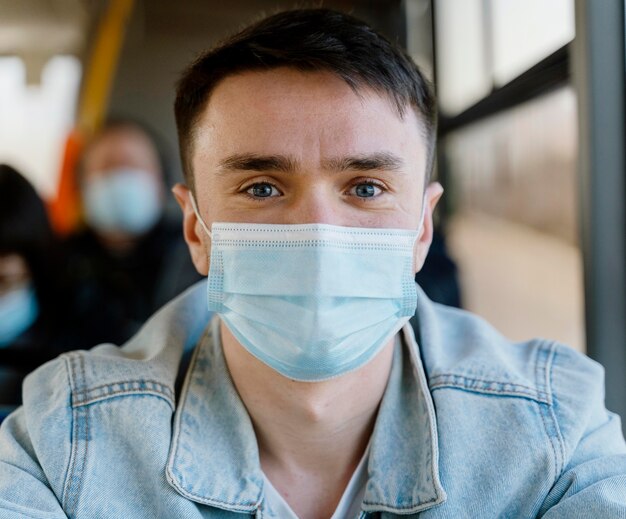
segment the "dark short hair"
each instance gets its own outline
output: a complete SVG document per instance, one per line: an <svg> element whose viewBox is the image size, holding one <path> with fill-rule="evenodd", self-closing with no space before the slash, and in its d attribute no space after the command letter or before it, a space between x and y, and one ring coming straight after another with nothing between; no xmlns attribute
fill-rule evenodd
<svg viewBox="0 0 626 519"><path fill-rule="evenodd" d="M214 89L222 79L241 72L269 70L286 66L302 71L328 71L343 79L356 93L365 86L389 98L401 118L409 106L415 109L422 122L427 146L427 160L426 179L430 177L433 162L436 126L436 104L431 87L409 55L363 22L347 14L326 9L304 9L281 12L266 18L250 26L203 54L184 71L177 85L175 112L181 158L186 181L193 189L193 175L191 160L196 125Z"/></svg>
<svg viewBox="0 0 626 519"><path fill-rule="evenodd" d="M0 254L18 253L29 260L35 260L39 259L45 261L45 252L54 237L48 218L44 203L30 182L16 170L7 164L0 164Z"/></svg>
<svg viewBox="0 0 626 519"><path fill-rule="evenodd" d="M163 138L150 126L141 120L127 116L112 116L105 121L102 125L90 138L83 149L81 153L77 167L78 180L81 182L84 174L84 161L85 157L90 151L100 140L105 135L119 131L132 131L143 135L149 142L156 156L162 180L166 186L171 182L170 175L169 158Z"/></svg>

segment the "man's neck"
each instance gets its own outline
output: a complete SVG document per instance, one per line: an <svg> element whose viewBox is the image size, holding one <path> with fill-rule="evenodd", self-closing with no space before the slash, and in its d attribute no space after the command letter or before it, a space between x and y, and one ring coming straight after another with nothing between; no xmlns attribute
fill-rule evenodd
<svg viewBox="0 0 626 519"><path fill-rule="evenodd" d="M377 412L390 372L393 354L393 338L374 359L360 369L328 381L309 383L290 380L262 363L241 346L222 321L221 332L225 359L237 390L252 420L257 438L262 470L300 518L331 516L365 450L372 432Z"/></svg>

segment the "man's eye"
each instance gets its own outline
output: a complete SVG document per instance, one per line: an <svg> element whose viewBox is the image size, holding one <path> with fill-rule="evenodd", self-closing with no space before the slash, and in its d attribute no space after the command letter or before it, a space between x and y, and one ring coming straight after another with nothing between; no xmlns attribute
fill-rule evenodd
<svg viewBox="0 0 626 519"><path fill-rule="evenodd" d="M349 193L354 196L361 198L370 198L378 196L382 193L382 189L377 185L373 183L367 183L365 182L354 185L350 190Z"/></svg>
<svg viewBox="0 0 626 519"><path fill-rule="evenodd" d="M276 187L271 184L266 182L256 183L245 190L247 194L254 198L265 198L277 196L281 194Z"/></svg>

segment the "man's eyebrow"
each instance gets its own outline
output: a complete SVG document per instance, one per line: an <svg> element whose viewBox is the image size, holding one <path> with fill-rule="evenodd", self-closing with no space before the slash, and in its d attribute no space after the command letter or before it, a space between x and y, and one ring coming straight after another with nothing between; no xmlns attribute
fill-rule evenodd
<svg viewBox="0 0 626 519"><path fill-rule="evenodd" d="M296 161L289 157L278 155L261 155L245 153L232 155L219 162L219 169L224 172L229 171L241 170L246 171L260 171L258 172L271 171L295 172L297 168Z"/></svg>
<svg viewBox="0 0 626 519"><path fill-rule="evenodd" d="M221 172L235 171L256 171L260 172L273 171L279 171L287 173L295 173L298 168L298 161L292 157L281 155L260 155L251 153L233 154L219 162L218 168ZM322 166L325 170L341 172L353 170L358 171L368 171L383 170L392 171L399 170L405 165L401 157L389 152L375 152L375 153L327 159L323 161Z"/></svg>
<svg viewBox="0 0 626 519"><path fill-rule="evenodd" d="M360 171L385 170L392 171L401 169L405 162L398 156L388 152L378 152L376 153L331 159L324 161L324 168L329 170L340 171L356 170Z"/></svg>

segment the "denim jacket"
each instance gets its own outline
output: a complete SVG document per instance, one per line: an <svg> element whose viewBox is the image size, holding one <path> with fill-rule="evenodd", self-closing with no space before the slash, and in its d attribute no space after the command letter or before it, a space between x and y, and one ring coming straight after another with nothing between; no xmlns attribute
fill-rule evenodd
<svg viewBox="0 0 626 519"><path fill-rule="evenodd" d="M367 483L361 517L442 519L477 518L626 518L626 449L618 417L603 408L603 372L599 365L569 348L542 339L513 345L476 316L432 303L419 290L418 301L419 336L416 342L409 324L402 330L371 440ZM264 506L263 482L256 440L249 417L229 377L221 349L217 318L208 327L204 283L200 283L159 311L123 349L106 343L91 350L68 353L34 371L24 382L24 405L5 420L0 429L0 518L78 519L117 518L270 518Z"/></svg>

